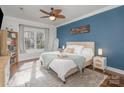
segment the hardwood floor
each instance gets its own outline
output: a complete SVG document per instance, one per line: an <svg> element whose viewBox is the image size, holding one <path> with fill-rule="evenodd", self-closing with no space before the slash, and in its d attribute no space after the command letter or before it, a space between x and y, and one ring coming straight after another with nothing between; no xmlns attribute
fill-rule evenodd
<svg viewBox="0 0 124 93"><path fill-rule="evenodd" d="M107 70L103 73L107 75L108 75L108 77L101 85L101 87L124 87L124 75L122 75L118 73L113 72L108 70ZM112 83L110 82L112 79L112 77L119 77L119 78L114 80L113 78L113 81L116 81ZM102 70L96 69L95 70L95 71L102 73L104 72ZM90 66L87 68L93 69L92 66ZM118 82L117 83L117 84L114 83Z"/></svg>
<svg viewBox="0 0 124 93"><path fill-rule="evenodd" d="M102 85L101 83L101 87L124 87L124 75L121 75L121 74L110 71L106 71L106 73L108 76L108 77L103 83ZM115 78L114 79L114 77L115 77ZM117 78L116 79L116 77L117 77Z"/></svg>
<svg viewBox="0 0 124 93"><path fill-rule="evenodd" d="M100 87L124 87L124 75L121 75L121 74L110 71L106 70L104 73L104 74L108 75L108 78L102 83ZM11 69L11 76L14 75L20 66L27 62L35 61L38 59L30 59L32 60L27 60L20 62L19 63L12 66ZM116 78L114 83L109 82L112 81L112 78L113 76L117 77L115 76L120 77L117 79ZM103 71L98 69L95 69L95 71L102 73L103 73ZM92 66L90 66L86 68L93 69ZM115 84L117 80L118 83L116 84ZM114 78L113 80L114 82Z"/></svg>
<svg viewBox="0 0 124 93"><path fill-rule="evenodd" d="M20 66L27 62L35 61L39 59L37 57L36 59L32 59L19 62L11 66L10 70L11 74L10 73L10 78L14 75Z"/></svg>
<svg viewBox="0 0 124 93"><path fill-rule="evenodd" d="M10 78L15 74L19 67L19 63L17 63L13 65L10 67Z"/></svg>

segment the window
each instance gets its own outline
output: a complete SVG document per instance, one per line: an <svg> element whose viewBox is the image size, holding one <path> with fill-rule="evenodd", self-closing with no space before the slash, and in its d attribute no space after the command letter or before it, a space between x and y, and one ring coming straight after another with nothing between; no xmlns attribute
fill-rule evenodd
<svg viewBox="0 0 124 93"><path fill-rule="evenodd" d="M35 43L34 37L34 33L29 31L25 31L24 33L25 43L25 47L26 51L28 49L34 49L35 44L34 41Z"/></svg>
<svg viewBox="0 0 124 93"><path fill-rule="evenodd" d="M36 52L36 51L39 52L39 50L44 50L45 46L45 29L25 29L24 34L24 42L25 52L29 53Z"/></svg>
<svg viewBox="0 0 124 93"><path fill-rule="evenodd" d="M39 32L37 32L37 49L41 49L44 48L45 42L45 38L43 33Z"/></svg>

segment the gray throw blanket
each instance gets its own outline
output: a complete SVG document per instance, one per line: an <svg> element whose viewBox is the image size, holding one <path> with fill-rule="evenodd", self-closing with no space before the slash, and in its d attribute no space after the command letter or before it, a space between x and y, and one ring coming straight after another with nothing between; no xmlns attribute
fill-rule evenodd
<svg viewBox="0 0 124 93"><path fill-rule="evenodd" d="M76 64L82 74L82 70L84 67L85 58L83 56L74 54L75 55L70 54L66 54L66 57L61 58L64 60L65 59L73 60L75 64ZM47 52L49 53L42 53L40 57L40 61L42 62L43 66L49 67L49 65L52 61L52 60L60 58L58 56L58 54L52 53L54 54Z"/></svg>

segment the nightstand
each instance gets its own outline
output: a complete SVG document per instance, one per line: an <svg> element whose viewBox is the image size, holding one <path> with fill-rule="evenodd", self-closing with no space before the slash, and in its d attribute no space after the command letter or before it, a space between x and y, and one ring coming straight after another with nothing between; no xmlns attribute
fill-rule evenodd
<svg viewBox="0 0 124 93"><path fill-rule="evenodd" d="M93 59L93 69L97 68L103 70L103 73L105 71L107 64L107 57L97 56L96 55Z"/></svg>

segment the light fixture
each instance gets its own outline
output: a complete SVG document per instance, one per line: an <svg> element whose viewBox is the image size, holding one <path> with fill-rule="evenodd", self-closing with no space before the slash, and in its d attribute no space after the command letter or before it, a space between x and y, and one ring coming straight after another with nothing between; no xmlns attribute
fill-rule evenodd
<svg viewBox="0 0 124 93"><path fill-rule="evenodd" d="M98 51L98 55L101 56L103 55L103 49L99 48Z"/></svg>
<svg viewBox="0 0 124 93"><path fill-rule="evenodd" d="M51 16L48 18L52 21L56 20L56 17L55 16Z"/></svg>

